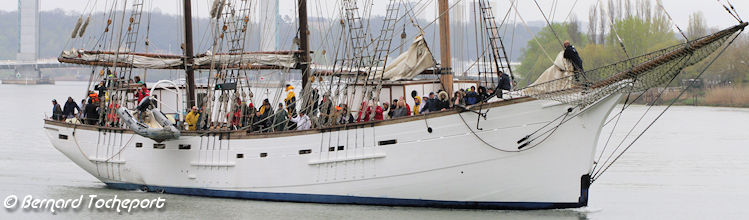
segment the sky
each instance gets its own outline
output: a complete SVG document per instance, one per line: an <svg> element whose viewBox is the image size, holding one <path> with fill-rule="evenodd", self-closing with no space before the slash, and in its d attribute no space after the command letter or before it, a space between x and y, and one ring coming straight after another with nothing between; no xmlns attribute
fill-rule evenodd
<svg viewBox="0 0 749 220"><path fill-rule="evenodd" d="M681 28L686 29L689 15L694 12L702 12L710 27L727 27L738 23L722 7L718 1L725 4L726 0L662 0L663 6ZM607 0L538 0L540 7L544 10L548 17L554 2L558 2L554 14L554 21L562 22L571 11L582 21L586 21L590 7L599 1L603 2ZM113 2L113 0L39 0L42 11L61 9L72 14L79 14L87 8L92 8L95 1L97 10L102 10L104 2ZM310 16L318 16L322 15L335 16L336 12L330 9L340 7L335 3L341 0L308 0ZM526 21L543 21L544 18L533 1L527 0L520 0L517 6L523 17ZM160 11L164 13L178 15L181 11L181 0L156 0L147 2L152 2L153 11ZM213 0L193 0L193 14L202 17L207 17L209 5ZM409 0L413 2L429 3L418 17L434 19L436 0ZM279 6L281 15L291 15L295 13L296 0L280 0ZM731 0L742 18L749 19L749 0ZM494 4L496 16L503 15L509 8L510 0L492 0ZM7 11L17 10L18 0L0 0L0 10ZM382 0L375 0L375 11L384 12L385 5ZM461 1L468 5L470 0L450 0L450 4ZM254 2L264 2L270 0L262 0ZM651 0L652 4L655 5L655 0ZM639 0L631 0L635 2Z"/></svg>

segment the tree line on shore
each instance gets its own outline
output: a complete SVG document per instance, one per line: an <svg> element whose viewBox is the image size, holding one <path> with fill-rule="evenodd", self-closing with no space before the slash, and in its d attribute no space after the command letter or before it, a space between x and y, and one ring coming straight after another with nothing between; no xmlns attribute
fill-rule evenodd
<svg viewBox="0 0 749 220"><path fill-rule="evenodd" d="M590 7L586 34L580 31L580 23L573 15L569 21L562 23L554 23L544 28L534 36L534 40L528 41L521 57L522 63L518 70L520 74L518 84L522 86L530 84L547 68L552 65L552 60L559 51L563 50L560 40L570 40L577 49L584 60L583 67L588 70L610 64L684 42L684 37L691 40L716 32L719 28L712 28L707 26L704 15L699 12L690 14L689 23L683 34L677 32L665 11L657 3L653 4L650 0L607 0ZM749 38L743 33L710 68L701 77L726 85L741 85L749 81ZM693 66L684 69L682 74L673 82L679 82L683 79L694 78L717 53L704 61Z"/></svg>

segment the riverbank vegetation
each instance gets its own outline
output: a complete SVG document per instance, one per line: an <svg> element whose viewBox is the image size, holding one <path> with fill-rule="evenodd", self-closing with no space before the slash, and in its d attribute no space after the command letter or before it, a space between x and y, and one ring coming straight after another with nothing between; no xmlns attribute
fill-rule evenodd
<svg viewBox="0 0 749 220"><path fill-rule="evenodd" d="M521 58L522 63L518 70L518 86L524 86L530 84L547 68L552 65L552 60L563 48L561 41L570 40L577 49L584 61L583 65L586 71L606 65L684 42L685 38L693 40L719 30L720 28L709 28L703 15L698 12L690 15L689 23L683 34L678 32L661 7L655 2L648 0L637 1L631 0L607 0L590 7L586 33L581 32L579 22L573 15L565 23L557 23L547 26L535 35L533 40L528 42ZM690 104L720 106L749 107L749 66L749 37L742 33L726 50L716 62L708 68L701 77L704 86L693 88L677 102L681 104ZM702 62L684 69L671 86L685 88L682 82L696 77L717 54L717 52ZM672 100L679 93L672 89L664 94L661 100L656 100L656 104L668 100Z"/></svg>
<svg viewBox="0 0 749 220"><path fill-rule="evenodd" d="M680 97L678 97L684 87L655 88L647 91L643 94L630 94L632 99L639 97L637 100L632 100L635 104L652 105L667 105L673 103L676 105L694 105L705 106L728 107L738 107L749 108L749 87L724 86L702 89L691 89L686 92Z"/></svg>

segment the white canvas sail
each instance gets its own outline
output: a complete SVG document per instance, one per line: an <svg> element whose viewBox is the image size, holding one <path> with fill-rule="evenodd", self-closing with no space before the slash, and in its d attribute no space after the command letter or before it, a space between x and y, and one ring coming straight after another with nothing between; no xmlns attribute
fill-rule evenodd
<svg viewBox="0 0 749 220"><path fill-rule="evenodd" d="M405 53L401 54L386 67L383 75L382 73L383 78L389 80L393 81L405 79L412 79L419 74L428 68L436 66L436 64L430 51L422 35L419 35L413 42Z"/></svg>
<svg viewBox="0 0 749 220"><path fill-rule="evenodd" d="M564 51L559 52L554 61L553 65L546 69L539 77L535 82L528 86L528 88L523 90L523 92L535 93L556 91L571 88L573 85L573 81L571 76L574 75L574 69L572 63L563 57ZM565 82L553 83L546 83L557 80L562 80Z"/></svg>

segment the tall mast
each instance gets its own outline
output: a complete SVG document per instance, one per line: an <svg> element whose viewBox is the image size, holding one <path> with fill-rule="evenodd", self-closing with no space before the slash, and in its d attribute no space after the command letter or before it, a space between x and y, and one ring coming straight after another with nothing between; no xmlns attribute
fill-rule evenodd
<svg viewBox="0 0 749 220"><path fill-rule="evenodd" d="M193 65L194 61L193 44L192 27L191 4L191 0L184 0L184 20L185 28L184 26L185 34L185 67L187 90L187 108L190 108L195 105L195 91L194 72Z"/></svg>
<svg viewBox="0 0 749 220"><path fill-rule="evenodd" d="M308 82L310 74L311 75L309 61L310 63L310 54L308 34L307 7L307 0L298 0L298 4L299 12L298 16L299 22L299 49L303 52L301 60L300 68L302 72L302 91L308 87Z"/></svg>
<svg viewBox="0 0 749 220"><path fill-rule="evenodd" d="M453 78L451 61L450 42L449 7L448 0L438 0L439 18L440 42L440 47L441 67L439 71L440 73L440 81L444 91L448 92L448 96L452 96L453 86Z"/></svg>

